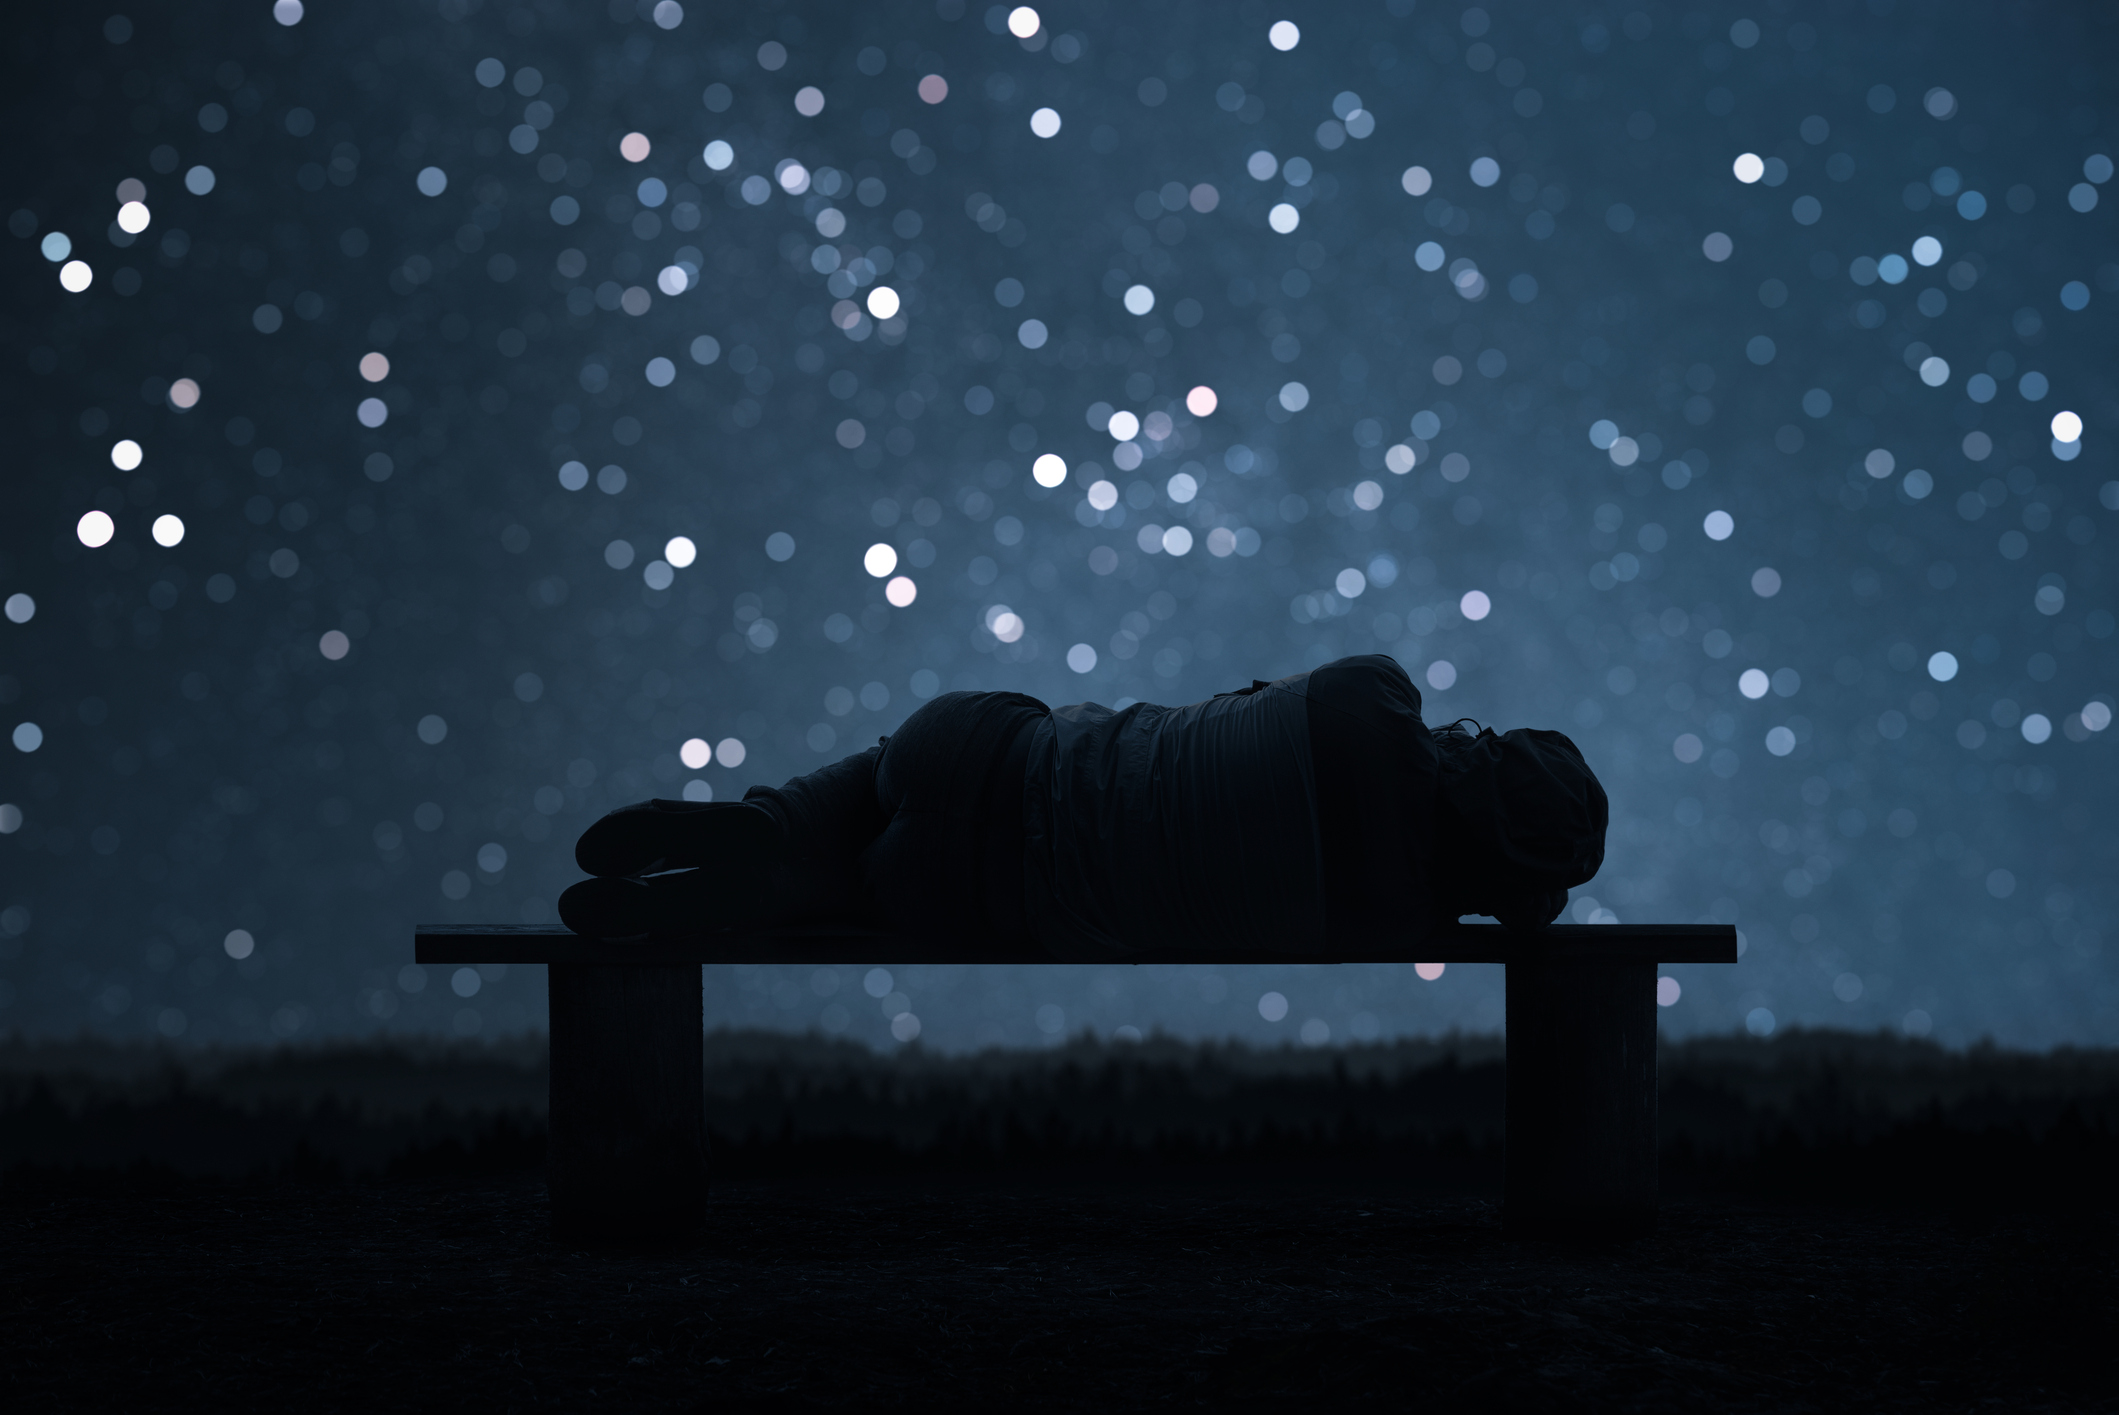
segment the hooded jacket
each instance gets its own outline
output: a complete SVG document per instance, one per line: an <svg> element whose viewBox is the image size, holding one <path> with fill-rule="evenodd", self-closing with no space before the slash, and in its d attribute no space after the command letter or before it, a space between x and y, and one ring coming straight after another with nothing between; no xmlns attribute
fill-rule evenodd
<svg viewBox="0 0 2119 1415"><path fill-rule="evenodd" d="M1353 657L1180 708L1138 704L1116 711L1091 703L1056 708L1031 741L1025 791L1026 888L1032 932L1056 958L1117 959L1145 948L1215 950L1384 951L1423 937L1438 919L1436 826L1442 759L1421 714L1421 696L1402 666L1385 655Z"/></svg>

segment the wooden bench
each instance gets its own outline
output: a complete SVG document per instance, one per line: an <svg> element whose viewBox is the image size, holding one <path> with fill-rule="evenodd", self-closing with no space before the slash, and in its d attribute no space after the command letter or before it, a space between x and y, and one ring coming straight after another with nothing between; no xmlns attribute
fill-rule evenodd
<svg viewBox="0 0 2119 1415"><path fill-rule="evenodd" d="M565 931L513 926L419 927L415 959L423 965L549 965L550 1101L547 1173L555 1232L578 1238L652 1238L692 1233L705 1219L708 1171L704 1124L702 964L1050 963L1052 959L927 942L861 929L806 929L719 933L643 945L605 945ZM1510 937L1499 925L1462 924L1417 948L1418 961L1505 965L1507 1035L1505 1220L1511 1232L1533 1235L1639 1234L1653 1229L1658 1193L1656 984L1659 963L1736 963L1737 941L1733 926L1559 925L1531 938ZM1154 953L1126 960L1128 964L1413 962L1415 957L1344 952L1327 955Z"/></svg>

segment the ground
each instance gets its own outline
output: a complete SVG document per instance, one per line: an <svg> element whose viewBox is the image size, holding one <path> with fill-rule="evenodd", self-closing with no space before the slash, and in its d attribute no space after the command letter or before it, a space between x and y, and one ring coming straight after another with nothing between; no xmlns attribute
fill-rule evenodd
<svg viewBox="0 0 2119 1415"><path fill-rule="evenodd" d="M1393 1187L1246 1172L1095 1183L1079 1177L747 1182L716 1188L701 1238L661 1251L596 1249L553 1242L535 1177L370 1184L141 1182L18 1185L0 1200L5 1236L0 1388L12 1409L302 1407L306 1412L458 1404L482 1410L979 1407L1216 1409L1304 1400L1441 1410L2119 1410L2113 1355L2115 1226L2110 1216L1908 1213L1669 1201L1658 1236L1625 1247L1572 1249L1510 1240L1491 1201Z"/></svg>

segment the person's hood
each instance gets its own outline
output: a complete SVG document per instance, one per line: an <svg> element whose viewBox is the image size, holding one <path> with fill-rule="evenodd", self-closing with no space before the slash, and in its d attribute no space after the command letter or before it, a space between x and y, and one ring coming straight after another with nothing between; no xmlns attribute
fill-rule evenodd
<svg viewBox="0 0 2119 1415"><path fill-rule="evenodd" d="M1462 842L1470 858L1489 863L1496 873L1533 882L1542 888L1564 890L1589 881L1602 865L1609 811L1606 793L1574 743L1562 732L1519 728L1500 734L1483 728L1475 737L1461 731L1439 732L1440 795L1466 836Z"/></svg>

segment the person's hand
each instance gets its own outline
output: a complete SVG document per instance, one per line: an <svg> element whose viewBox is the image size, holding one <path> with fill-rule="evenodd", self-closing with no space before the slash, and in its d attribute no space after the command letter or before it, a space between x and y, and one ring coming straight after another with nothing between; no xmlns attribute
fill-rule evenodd
<svg viewBox="0 0 2119 1415"><path fill-rule="evenodd" d="M1543 890L1531 886L1505 892L1487 911L1513 933L1533 933L1541 931L1560 915L1567 903L1567 892L1563 890Z"/></svg>

